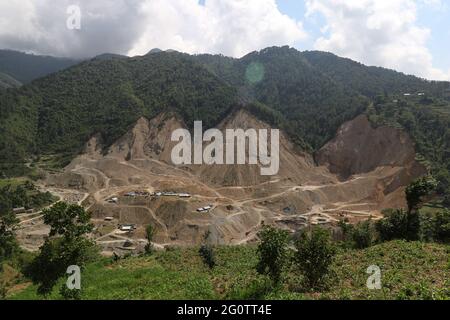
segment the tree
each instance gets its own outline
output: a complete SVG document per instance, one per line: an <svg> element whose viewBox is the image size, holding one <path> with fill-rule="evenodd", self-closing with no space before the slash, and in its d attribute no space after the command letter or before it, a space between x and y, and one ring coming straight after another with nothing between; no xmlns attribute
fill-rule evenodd
<svg viewBox="0 0 450 320"><path fill-rule="evenodd" d="M442 211L437 213L434 220L435 224L435 233L434 231L435 240L446 243L450 243L450 210L444 210Z"/></svg>
<svg viewBox="0 0 450 320"><path fill-rule="evenodd" d="M395 239L406 239L408 230L408 215L406 211L402 209L398 209L394 210L389 210L384 212L385 218L377 221L375 225L377 231L379 235L381 241L389 241Z"/></svg>
<svg viewBox="0 0 450 320"><path fill-rule="evenodd" d="M204 263L206 265L211 269L215 268L216 262L214 250L212 246L209 241L211 233L209 230L204 234L203 239L203 243L199 250L199 255L201 256Z"/></svg>
<svg viewBox="0 0 450 320"><path fill-rule="evenodd" d="M3 261L11 257L18 246L16 240L13 230L18 221L12 211L12 208L10 200L8 197L4 198L0 195L0 269L1 271Z"/></svg>
<svg viewBox="0 0 450 320"><path fill-rule="evenodd" d="M148 242L145 247L145 250L146 254L149 254L153 253L154 247L152 242L153 240L154 233L154 229L152 225L148 225L146 228L146 238Z"/></svg>
<svg viewBox="0 0 450 320"><path fill-rule="evenodd" d="M63 202L59 202L49 209L43 210L44 220L51 228L49 236L41 247L39 255L33 260L26 270L26 274L30 277L34 284L38 285L38 293L44 295L48 295L61 277L65 275L68 267L75 264L81 268L96 256L95 244L84 236L93 230L93 226L90 222L90 215L81 207L77 205L70 205Z"/></svg>
<svg viewBox="0 0 450 320"><path fill-rule="evenodd" d="M443 201L443 205L448 208L450 208L450 187L446 192L446 194L444 196Z"/></svg>
<svg viewBox="0 0 450 320"><path fill-rule="evenodd" d="M354 243L354 246L358 249L362 249L370 247L375 241L375 236L373 228L372 221L370 220L366 220L368 221L361 222L356 225L352 232L352 239Z"/></svg>
<svg viewBox="0 0 450 320"><path fill-rule="evenodd" d="M278 229L271 226L264 226L258 234L261 241L258 247L257 251L259 255L259 261L257 267L258 273L268 275L274 285L278 285L280 283L283 271L288 261L288 243L289 235L287 231Z"/></svg>
<svg viewBox="0 0 450 320"><path fill-rule="evenodd" d="M295 246L297 250L295 256L295 262L298 269L303 276L304 284L308 289L319 289L325 286L327 277L330 273L330 268L336 253L336 249L331 239L329 231L319 227L313 228L311 232L304 231L295 242Z"/></svg>
<svg viewBox="0 0 450 320"><path fill-rule="evenodd" d="M408 206L408 214L415 210L417 210L419 206L422 202L424 197L429 195L436 190L438 184L436 180L431 176L427 176L418 179L411 183L407 188L405 192L406 194L406 198Z"/></svg>
<svg viewBox="0 0 450 320"><path fill-rule="evenodd" d="M406 239L412 241L418 240L420 237L420 214L418 211L420 205L423 201L423 198L429 195L436 190L438 184L436 180L431 176L426 176L416 180L408 186L405 192L408 206L407 222Z"/></svg>

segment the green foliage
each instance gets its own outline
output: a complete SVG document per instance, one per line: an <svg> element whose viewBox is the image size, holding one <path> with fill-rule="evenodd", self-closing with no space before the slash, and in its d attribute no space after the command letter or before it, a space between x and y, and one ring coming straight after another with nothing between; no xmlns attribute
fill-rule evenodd
<svg viewBox="0 0 450 320"><path fill-rule="evenodd" d="M437 241L445 243L450 243L450 210L443 210L442 212L438 212L435 217L434 220L434 239Z"/></svg>
<svg viewBox="0 0 450 320"><path fill-rule="evenodd" d="M373 224L371 220L366 220L368 221L361 222L357 224L354 228L352 232L352 239L354 243L355 248L360 249L368 248L374 244L376 240L376 236Z"/></svg>
<svg viewBox="0 0 450 320"><path fill-rule="evenodd" d="M258 260L257 270L259 274L268 275L276 287L281 281L283 271L287 264L289 257L288 244L289 236L287 232L270 226L264 226L258 234L258 236L261 242L258 247L259 262Z"/></svg>
<svg viewBox="0 0 450 320"><path fill-rule="evenodd" d="M199 254L201 257L205 265L212 269L216 266L216 262L215 253L213 248L211 244L209 243L210 231L207 231L204 236L204 242L202 245L199 250Z"/></svg>
<svg viewBox="0 0 450 320"><path fill-rule="evenodd" d="M43 211L45 223L51 227L50 234L41 248L39 254L26 269L26 273L34 283L38 285L38 293L42 295L48 295L61 277L63 277L68 267L72 265L76 265L82 268L87 262L92 260L96 254L95 247L93 242L84 237L86 233L92 231L93 226L89 223L90 217L81 206L71 205L61 202L59 202L51 208Z"/></svg>
<svg viewBox="0 0 450 320"><path fill-rule="evenodd" d="M402 96L394 95L389 95L382 101L376 101L372 107L368 108L367 113L372 123L376 125L389 125L395 127L404 129L414 141L418 158L424 165L430 169L432 174L436 179L438 183L436 192L442 196L449 193L447 191L450 187L450 121L450 102L443 99L436 99L431 103L424 104L423 99L413 96L406 98ZM424 88L421 92L428 92Z"/></svg>
<svg viewBox="0 0 450 320"><path fill-rule="evenodd" d="M449 188L446 192L446 193L443 199L443 205L447 207L448 208L450 208L450 190Z"/></svg>
<svg viewBox="0 0 450 320"><path fill-rule="evenodd" d="M63 58L59 58L47 56L40 56L9 50L0 50L0 72L3 72L13 77L23 83L27 83L51 73L59 71L79 62L78 60Z"/></svg>
<svg viewBox="0 0 450 320"><path fill-rule="evenodd" d="M406 239L408 232L408 213L401 209L396 210L389 210L384 212L385 216L386 217L376 222L376 229L379 235L381 241L389 241L395 239Z"/></svg>
<svg viewBox="0 0 450 320"><path fill-rule="evenodd" d="M437 181L431 176L427 176L418 179L414 181L407 187L406 192L406 198L408 206L408 212L410 213L415 210L417 210L419 205L422 203L424 197L429 195L436 190L437 185Z"/></svg>
<svg viewBox="0 0 450 320"><path fill-rule="evenodd" d="M366 111L374 92L385 95L377 103L388 103L386 95L416 88L438 95L446 88L442 83L432 83L384 69L369 68L344 59L315 52L302 53L287 47L266 49L259 52L254 52L240 59L206 55L191 56L175 52L152 53L142 57L94 59L48 76L18 89L0 92L0 136L4 137L0 143L0 173L10 176L26 174L29 169L25 166L32 156L54 154L63 155L56 165L62 166L82 149L87 140L95 134L101 134L105 148L122 136L139 117L152 117L164 111L175 111L190 128L195 120L203 120L205 127L209 128L216 125L236 107L245 107L256 115L286 131L293 141L303 149L312 151L319 148L333 137L338 127L344 122ZM441 134L438 140L441 145L445 144L443 121L434 114L427 115L402 113L397 119L416 133L415 128L426 121L433 134ZM416 141L431 141L429 132L422 130L427 136L412 134ZM379 110L377 105L375 118L386 117L391 114ZM440 148L440 161L445 158L445 148ZM430 144L419 143L429 153ZM439 127L432 126L432 121L439 121Z"/></svg>
<svg viewBox="0 0 450 320"><path fill-rule="evenodd" d="M81 298L88 300L144 300L177 299L183 300L212 299L290 299L297 300L310 299L393 300L398 299L404 288L414 288L421 286L434 294L432 299L450 298L447 281L450 277L448 266L448 247L442 244L399 241L381 243L362 250L347 249L338 251L331 267L335 279L326 291L297 293L298 276L293 268L286 269L284 285L274 289L272 282L267 277L259 275L255 270L255 265L258 261L257 247L252 245L236 246L216 246L217 264L213 270L206 272L202 260L198 255L198 248L174 248L164 251L157 251L151 256L134 257L113 263L107 258L87 264L83 272ZM368 275L366 271L369 265L378 265L382 270L382 290L368 290L366 284ZM15 292L9 299L44 299L36 293L37 286L33 285ZM47 298L52 299L61 299L60 290L61 281ZM419 290L412 290L407 299L419 299L418 294L422 295Z"/></svg>
<svg viewBox="0 0 450 320"><path fill-rule="evenodd" d="M61 286L60 291L60 295L66 300L81 300L82 293L81 289L69 289L65 283Z"/></svg>
<svg viewBox="0 0 450 320"><path fill-rule="evenodd" d="M325 287L327 278L330 274L332 263L336 253L335 245L332 243L329 231L319 227L314 229L310 232L303 232L295 242L296 251L295 256L295 264L296 268L303 276L303 284L308 289L319 289Z"/></svg>
<svg viewBox="0 0 450 320"><path fill-rule="evenodd" d="M351 248L362 249L367 248L375 244L377 240L377 235L374 224L369 218L369 220L361 222L355 225L353 225L342 220L338 222L338 226L342 233L342 239L341 243L347 248Z"/></svg>
<svg viewBox="0 0 450 320"><path fill-rule="evenodd" d="M58 202L49 209L45 209L41 212L44 216L44 222L51 227L50 233L50 237L57 236L63 236L68 239L79 238L93 230L93 226L90 222L90 214L85 211L83 207L62 202Z"/></svg>
<svg viewBox="0 0 450 320"><path fill-rule="evenodd" d="M146 238L148 242L145 247L145 250L146 254L150 254L152 253L154 249L153 242L153 237L155 232L154 229L152 225L148 225L146 228Z"/></svg>
<svg viewBox="0 0 450 320"><path fill-rule="evenodd" d="M3 281L0 281L0 300L4 300L6 297L7 292L6 285Z"/></svg>

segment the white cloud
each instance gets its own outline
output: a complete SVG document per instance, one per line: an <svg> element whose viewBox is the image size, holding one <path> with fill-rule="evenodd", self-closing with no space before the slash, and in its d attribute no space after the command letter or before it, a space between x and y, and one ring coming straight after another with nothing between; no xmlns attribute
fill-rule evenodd
<svg viewBox="0 0 450 320"><path fill-rule="evenodd" d="M330 51L339 55L351 58L369 65L383 66L430 79L441 80L450 79L450 75L434 67L432 55L426 45L428 39L430 35L430 30L417 24L417 4L412 0L307 0L307 17L319 12L323 15L327 22L326 28L327 34L317 39L315 43L315 49ZM428 5L439 5L440 1L434 0L421 0L428 2Z"/></svg>
<svg viewBox="0 0 450 320"><path fill-rule="evenodd" d="M146 53L151 47L158 47L162 49L174 49L191 53L220 53L236 57L241 56L251 51L275 45L293 45L297 42L306 38L306 34L301 23L283 14L278 10L275 0L206 0L205 5L199 5L198 0L153 0L144 2L143 8L148 18L147 27L139 42L130 52L131 55Z"/></svg>
<svg viewBox="0 0 450 320"><path fill-rule="evenodd" d="M301 23L281 13L278 9L275 0L207 0L204 6L199 4L198 0L54 0L24 0L18 1L0 0L0 48L7 48L38 53L77 57L85 57L107 52L136 55L147 53L151 48L174 49L191 53L222 53L226 55L239 56L255 50L274 45L293 45L307 36ZM66 28L67 6L76 4L80 6L82 14L81 30L70 30Z"/></svg>

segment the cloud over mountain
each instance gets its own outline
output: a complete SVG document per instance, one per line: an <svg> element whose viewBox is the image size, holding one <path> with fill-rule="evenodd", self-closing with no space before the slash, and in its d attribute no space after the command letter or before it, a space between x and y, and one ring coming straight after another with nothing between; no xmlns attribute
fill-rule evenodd
<svg viewBox="0 0 450 320"><path fill-rule="evenodd" d="M20 1L0 1L1 18L0 23L0 47L46 54L76 57L85 57L107 52L126 54L143 54L156 47L194 53L211 52L234 56L241 56L251 51L274 45L292 45L307 37L301 23L281 13L278 9L275 0L208 0L202 4L197 0L100 0L96 1L84 0L62 0L58 1L44 0L24 0ZM67 10L70 5L79 5L81 12L81 30L71 30L66 27L66 22L69 17Z"/></svg>

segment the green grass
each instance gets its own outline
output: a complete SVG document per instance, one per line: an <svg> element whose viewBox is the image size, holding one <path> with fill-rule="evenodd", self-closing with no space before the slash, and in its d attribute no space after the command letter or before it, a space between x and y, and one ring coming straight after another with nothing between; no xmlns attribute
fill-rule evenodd
<svg viewBox="0 0 450 320"><path fill-rule="evenodd" d="M16 187L25 182L26 179L24 178L13 178L11 179L0 179L0 188L4 187L8 185L11 185L12 187Z"/></svg>
<svg viewBox="0 0 450 320"><path fill-rule="evenodd" d="M419 210L423 213L428 214L434 214L440 212L442 212L445 208L443 204L442 203L443 199L442 198L438 198L423 205L423 207Z"/></svg>
<svg viewBox="0 0 450 320"><path fill-rule="evenodd" d="M298 290L299 276L292 270L286 271L284 285L275 291L266 278L257 274L255 268L257 261L256 248L252 246L228 247L216 247L217 267L211 270L204 266L195 248L181 249L173 249L148 256L124 259L117 262L106 259L88 265L82 274L82 299L450 299L449 285L450 273L449 251L450 245L428 244L417 242L393 241L362 250L340 250L333 265L334 276L331 280L329 289L322 292L303 292ZM382 290L369 290L366 286L368 275L365 270L372 265L380 266L382 273ZM12 299L41 299L36 295L36 286L30 286L9 297ZM48 299L60 299L59 290L62 280Z"/></svg>

